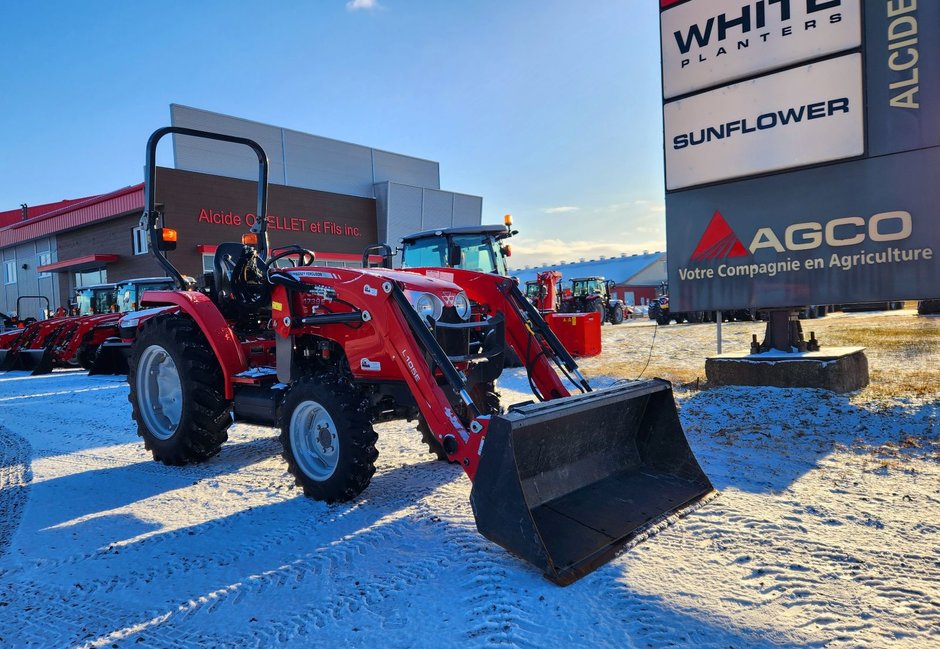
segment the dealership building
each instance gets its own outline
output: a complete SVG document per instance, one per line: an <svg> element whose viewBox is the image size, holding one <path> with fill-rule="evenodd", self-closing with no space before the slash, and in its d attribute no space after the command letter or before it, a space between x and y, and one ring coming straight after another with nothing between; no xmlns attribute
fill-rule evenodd
<svg viewBox="0 0 940 649"><path fill-rule="evenodd" d="M439 163L178 105L170 105L171 125L244 137L260 143L269 158L268 232L272 247L296 244L314 251L321 265L359 265L364 247L381 241L394 247L404 234L433 228L481 224L482 197L441 190ZM75 287L165 274L149 253L147 237L139 225L144 203L143 183L104 194L0 212L0 261L3 283L0 293L0 312L15 312L19 296L48 296L52 309L70 304ZM256 218L258 162L250 148L224 142L174 135L172 141L174 168L157 168L155 201L164 205L165 225L178 231L179 245L169 258L185 274L199 279L211 266L217 244L239 240ZM21 317L38 316L41 305L38 300L23 299ZM146 141L142 133L141 154Z"/></svg>

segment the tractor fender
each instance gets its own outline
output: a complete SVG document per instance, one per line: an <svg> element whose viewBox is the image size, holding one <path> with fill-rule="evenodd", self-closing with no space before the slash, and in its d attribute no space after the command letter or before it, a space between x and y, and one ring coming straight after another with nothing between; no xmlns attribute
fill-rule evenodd
<svg viewBox="0 0 940 649"><path fill-rule="evenodd" d="M225 318L207 295L194 291L146 291L141 300L141 306L150 307L165 305L177 306L183 312L193 319L208 341L221 367L224 379L225 399L233 399L233 385L230 377L247 369L247 363L244 353L238 340Z"/></svg>

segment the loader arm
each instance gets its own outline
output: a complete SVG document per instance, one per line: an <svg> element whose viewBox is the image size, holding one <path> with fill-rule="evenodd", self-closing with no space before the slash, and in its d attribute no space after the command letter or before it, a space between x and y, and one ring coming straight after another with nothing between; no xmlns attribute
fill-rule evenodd
<svg viewBox="0 0 940 649"><path fill-rule="evenodd" d="M106 337L117 334L117 324L122 314L115 313L81 318L70 328L70 331L59 336L56 341L55 360L61 363L67 363L76 357L82 345L88 343L99 345Z"/></svg>
<svg viewBox="0 0 940 649"><path fill-rule="evenodd" d="M292 326L284 326L285 318L289 318L287 291L316 291L318 286L311 284L304 285L283 272L272 274L271 279L275 285L272 314L278 337L286 343L289 336L309 333L336 341L341 340L342 323L361 322L367 324L372 335L362 335L355 347L346 345L348 363L354 367L380 349L397 367L398 373L407 385L421 413L432 432L454 461L459 462L471 481L475 475L489 418L480 415L468 393L465 381L407 299L397 282L366 274L357 273L346 279L346 274L338 269L329 273L341 281L328 283L335 292L337 302L349 305L354 311L311 316L293 320ZM448 387L466 405L470 415L466 422L459 417L445 391ZM439 384L428 358L442 374L444 386ZM296 273L315 272L299 268L291 270ZM373 290L378 282L382 288Z"/></svg>

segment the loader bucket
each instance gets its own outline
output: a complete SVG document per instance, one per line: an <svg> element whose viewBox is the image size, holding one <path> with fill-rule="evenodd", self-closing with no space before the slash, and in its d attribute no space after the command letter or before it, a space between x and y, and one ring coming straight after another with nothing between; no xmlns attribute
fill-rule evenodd
<svg viewBox="0 0 940 649"><path fill-rule="evenodd" d="M37 375L50 373L53 368L53 354L48 349L20 349L16 357L14 369L30 371L32 375Z"/></svg>
<svg viewBox="0 0 940 649"><path fill-rule="evenodd" d="M492 416L470 497L479 533L544 571L547 578L563 586L571 583L609 560L625 545L640 538L655 527L688 511L715 491L699 466L682 431L669 382L655 379L617 385L607 389L556 400L513 407L504 415Z"/></svg>
<svg viewBox="0 0 940 649"><path fill-rule="evenodd" d="M89 375L111 375L128 374L127 352L131 349L129 344L121 342L111 343L106 341L99 346L93 365L89 371Z"/></svg>

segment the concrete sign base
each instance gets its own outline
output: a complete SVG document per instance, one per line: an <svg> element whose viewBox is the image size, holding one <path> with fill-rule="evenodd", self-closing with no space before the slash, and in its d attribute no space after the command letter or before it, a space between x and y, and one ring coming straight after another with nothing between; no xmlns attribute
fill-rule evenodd
<svg viewBox="0 0 940 649"><path fill-rule="evenodd" d="M705 368L708 386L738 385L813 388L825 389L838 393L845 393L863 388L869 384L868 363L862 347L833 347L814 352L790 353L774 351L757 354L724 354L706 359Z"/></svg>

